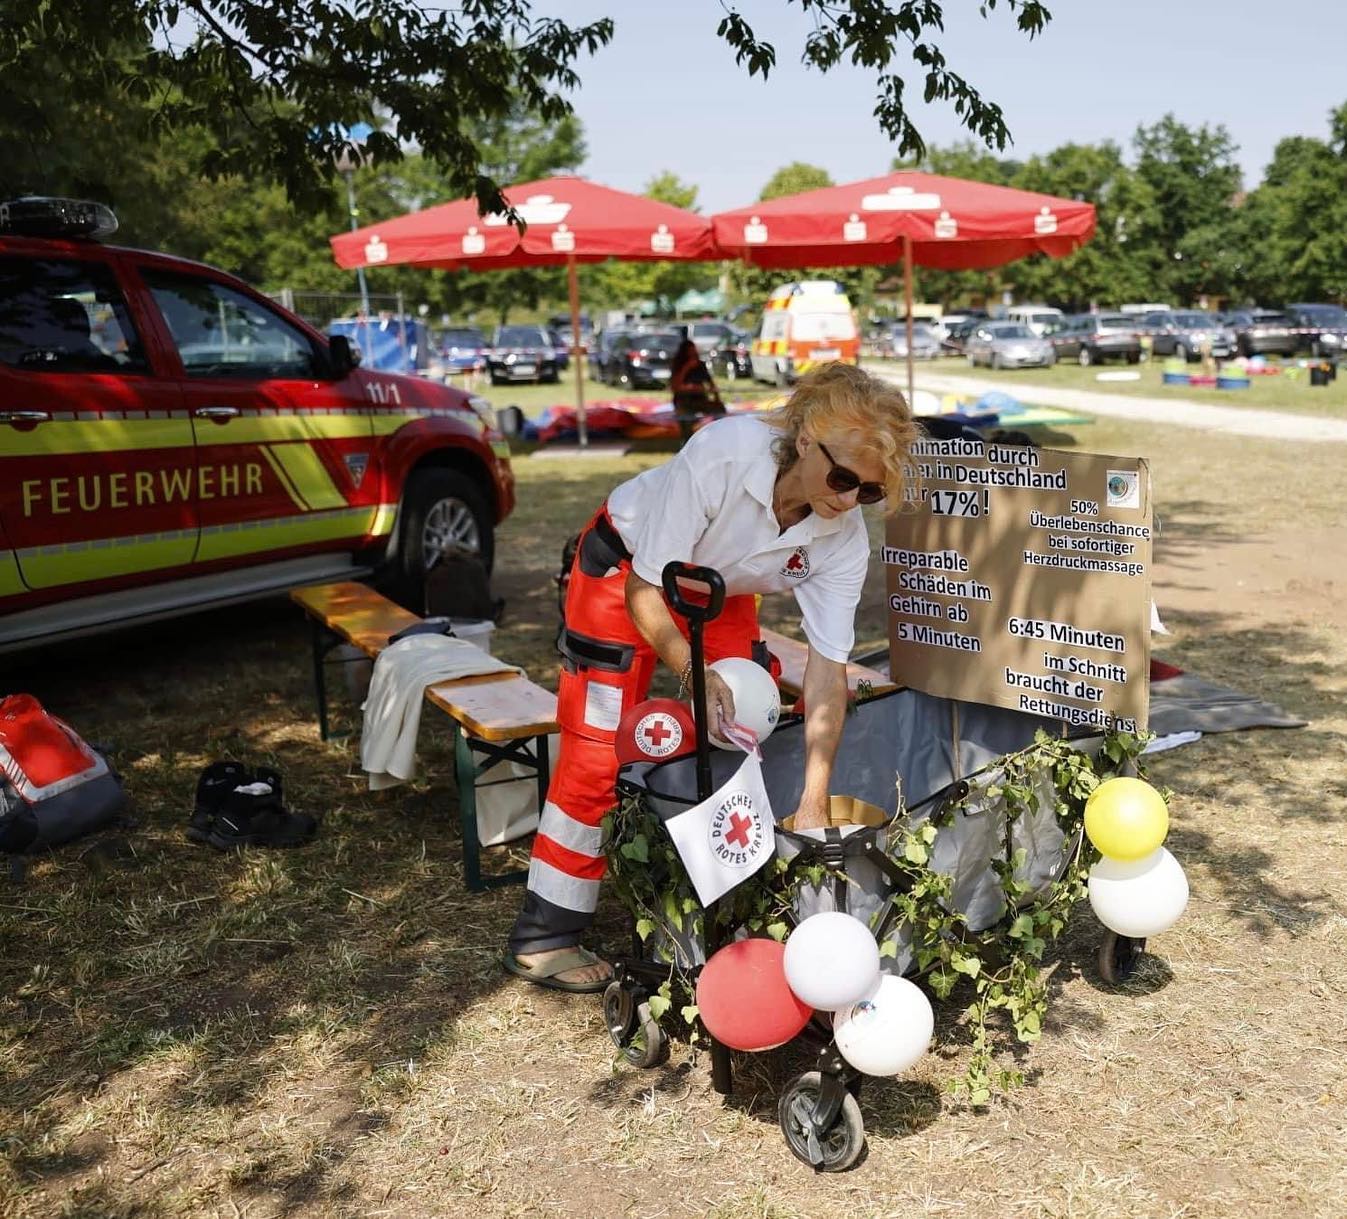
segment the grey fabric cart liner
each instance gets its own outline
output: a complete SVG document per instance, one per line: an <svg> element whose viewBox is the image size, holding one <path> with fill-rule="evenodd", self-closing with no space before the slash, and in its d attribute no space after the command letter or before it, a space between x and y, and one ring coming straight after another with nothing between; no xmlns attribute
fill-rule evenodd
<svg viewBox="0 0 1347 1219"><path fill-rule="evenodd" d="M990 861L1007 857L1006 827L1000 815L989 814L980 792L1000 778L1000 769L989 764L1032 743L1037 728L1059 736L1062 724L1009 710L939 698L906 688L866 702L847 717L834 771L833 793L855 796L894 816L898 802L897 778L909 813L906 824L916 826L943 804L929 799L967 778L972 788L966 808L936 839L929 866L954 877L953 902L976 931L992 926L1005 912L1004 894ZM1055 816L1055 793L1047 783L1034 810L1010 827L1010 849L1026 848L1027 857L1021 877L1036 890L1053 881L1069 858L1075 844L1066 843ZM803 786L804 726L800 720L786 720L763 744L763 773L774 816L779 820L793 813ZM691 756L664 763L638 763L623 769L622 784L643 792L651 809L666 821L697 803L695 759ZM886 905L889 886L875 865L849 868L845 902L849 912L870 922ZM665 927L661 932L684 967L701 962L701 946ZM797 918L836 907L831 885L801 894ZM713 750L713 791L730 779L742 761L741 753ZM801 848L778 832L778 853L788 858ZM897 961L886 957L886 967L906 973L911 955L900 951ZM1088 753L1099 741L1081 742Z"/></svg>

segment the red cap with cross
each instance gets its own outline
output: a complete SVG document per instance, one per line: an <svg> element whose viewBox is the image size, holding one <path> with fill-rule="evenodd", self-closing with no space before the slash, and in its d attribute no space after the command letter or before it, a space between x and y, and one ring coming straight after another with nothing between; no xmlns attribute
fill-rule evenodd
<svg viewBox="0 0 1347 1219"><path fill-rule="evenodd" d="M641 761L666 761L695 751L695 728L689 707L673 699L661 698L647 700L634 706L623 716L616 733L615 748L619 764Z"/></svg>

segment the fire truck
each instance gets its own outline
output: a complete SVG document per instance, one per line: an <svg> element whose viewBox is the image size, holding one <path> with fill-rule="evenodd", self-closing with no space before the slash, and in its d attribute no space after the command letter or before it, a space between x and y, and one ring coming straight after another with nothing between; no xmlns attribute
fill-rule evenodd
<svg viewBox="0 0 1347 1219"><path fill-rule="evenodd" d="M421 378L363 369L348 339L323 335L238 279L208 265L105 243L117 221L105 205L80 201L30 197L0 204L0 651L281 592L301 584L379 575L414 609L427 571L449 550L470 551L491 568L495 528L514 507L514 483L506 446L487 401Z"/></svg>

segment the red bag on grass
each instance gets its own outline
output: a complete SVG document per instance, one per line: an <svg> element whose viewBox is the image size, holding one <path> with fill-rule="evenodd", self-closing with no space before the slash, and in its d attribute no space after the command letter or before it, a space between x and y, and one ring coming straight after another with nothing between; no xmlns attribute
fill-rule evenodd
<svg viewBox="0 0 1347 1219"><path fill-rule="evenodd" d="M125 795L119 780L104 758L65 723L45 710L37 699L28 694L16 694L0 700L0 814L0 852L16 854L70 841L112 822L125 807Z"/></svg>

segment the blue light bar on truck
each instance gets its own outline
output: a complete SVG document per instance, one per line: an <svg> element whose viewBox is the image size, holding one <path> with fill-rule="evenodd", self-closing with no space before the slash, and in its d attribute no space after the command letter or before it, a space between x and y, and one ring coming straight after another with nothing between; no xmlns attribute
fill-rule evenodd
<svg viewBox="0 0 1347 1219"><path fill-rule="evenodd" d="M61 238L82 237L101 239L112 235L118 228L117 218L109 207L97 202L56 197L28 196L0 203L0 234Z"/></svg>

